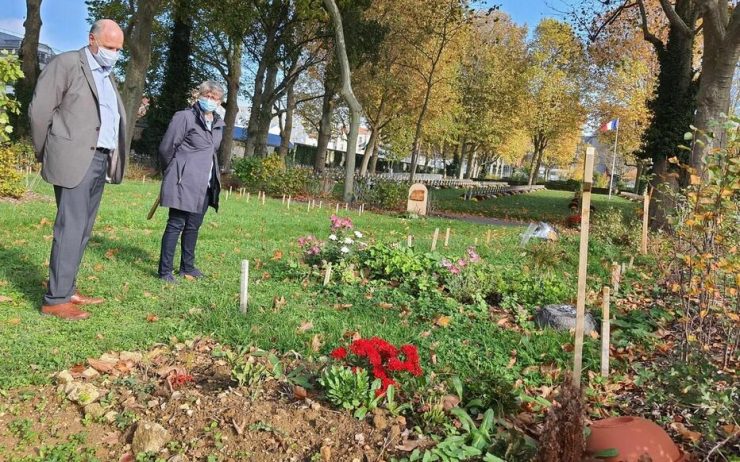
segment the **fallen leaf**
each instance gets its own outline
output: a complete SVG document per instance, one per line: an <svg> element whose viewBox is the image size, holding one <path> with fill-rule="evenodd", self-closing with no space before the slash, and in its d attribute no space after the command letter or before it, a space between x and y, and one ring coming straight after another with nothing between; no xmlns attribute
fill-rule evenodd
<svg viewBox="0 0 740 462"><path fill-rule="evenodd" d="M314 352L319 352L320 349L322 345L321 335L317 334L312 337L310 344L311 350Z"/></svg>
<svg viewBox="0 0 740 462"><path fill-rule="evenodd" d="M599 334L596 330L592 330L594 331L591 331L590 335L593 339L597 339L599 338Z"/></svg>
<svg viewBox="0 0 740 462"><path fill-rule="evenodd" d="M272 260L277 261L283 258L283 254L281 250L275 250L275 251L273 254Z"/></svg>
<svg viewBox="0 0 740 462"><path fill-rule="evenodd" d="M356 331L345 331L342 335L343 338L348 339L351 341L355 341L360 339L362 338L360 333Z"/></svg>
<svg viewBox="0 0 740 462"><path fill-rule="evenodd" d="M673 422L669 425L674 429L680 434L682 438L693 443L697 443L701 440L702 436L701 432L690 431L683 423L677 422Z"/></svg>
<svg viewBox="0 0 740 462"><path fill-rule="evenodd" d="M352 304L341 304L339 303L334 305L334 308L341 311L352 307L354 305Z"/></svg>
<svg viewBox="0 0 740 462"><path fill-rule="evenodd" d="M152 323L157 322L158 320L158 316L154 315L156 314L149 314L147 315L146 320L147 322Z"/></svg>
<svg viewBox="0 0 740 462"><path fill-rule="evenodd" d="M320 450L320 453L322 462L330 462L332 457L331 447L329 446L322 446Z"/></svg>
<svg viewBox="0 0 740 462"><path fill-rule="evenodd" d="M396 449L407 452L409 452L413 451L420 446L421 442L422 441L416 440L414 440L404 439L402 443L402 444L396 446Z"/></svg>
<svg viewBox="0 0 740 462"><path fill-rule="evenodd" d="M269 280L271 278L271 274L270 273L265 271L265 272L262 273L262 280L265 281Z"/></svg>
<svg viewBox="0 0 740 462"><path fill-rule="evenodd" d="M568 352L572 352L574 349L574 345L569 343L567 344L565 344L561 347L563 351Z"/></svg>
<svg viewBox="0 0 740 462"><path fill-rule="evenodd" d="M11 302L12 300L12 298L6 296L0 295L0 303Z"/></svg>
<svg viewBox="0 0 740 462"><path fill-rule="evenodd" d="M273 300L273 309L275 310L279 310L287 304L287 303L286 299L282 296L280 297L274 297Z"/></svg>
<svg viewBox="0 0 740 462"><path fill-rule="evenodd" d="M112 248L112 249L107 250L105 254L105 257L109 259L113 259L117 254L119 251L120 250L116 248Z"/></svg>
<svg viewBox="0 0 740 462"><path fill-rule="evenodd" d="M87 368L84 364L77 364L75 365L74 365L69 369L70 373L74 376L80 376L82 372Z"/></svg>
<svg viewBox="0 0 740 462"><path fill-rule="evenodd" d="M313 328L313 324L312 321L303 321L299 327L297 328L297 332L300 333L304 333L309 330Z"/></svg>
<svg viewBox="0 0 740 462"><path fill-rule="evenodd" d="M740 427L739 425L728 424L726 425L719 426L725 434L729 435L733 435L740 434Z"/></svg>
<svg viewBox="0 0 740 462"><path fill-rule="evenodd" d="M293 386L294 398L297 400L305 400L307 397L307 393L306 389L298 385Z"/></svg>
<svg viewBox="0 0 740 462"><path fill-rule="evenodd" d="M17 325L21 323L21 319L19 318L12 318L8 320L8 324L13 325Z"/></svg>
<svg viewBox="0 0 740 462"><path fill-rule="evenodd" d="M88 358L88 364L97 371L101 373L108 373L114 370L116 362L112 361L105 361L92 358Z"/></svg>
<svg viewBox="0 0 740 462"><path fill-rule="evenodd" d="M449 394L450 395L445 395L442 399L442 405L445 411L449 411L459 405L460 401L459 397L455 395Z"/></svg>
<svg viewBox="0 0 740 462"><path fill-rule="evenodd" d="M426 338L430 336L431 335L431 331L425 331L421 333L418 335L422 338Z"/></svg>
<svg viewBox="0 0 740 462"><path fill-rule="evenodd" d="M393 308L393 304L385 302L379 302L378 305L380 308L385 309L389 309Z"/></svg>
<svg viewBox="0 0 740 462"><path fill-rule="evenodd" d="M448 327L452 319L448 316L440 315L435 320L435 324L440 327Z"/></svg>
<svg viewBox="0 0 740 462"><path fill-rule="evenodd" d="M196 278L193 276L189 274L185 274L184 277L186 280L190 281L194 281Z"/></svg>

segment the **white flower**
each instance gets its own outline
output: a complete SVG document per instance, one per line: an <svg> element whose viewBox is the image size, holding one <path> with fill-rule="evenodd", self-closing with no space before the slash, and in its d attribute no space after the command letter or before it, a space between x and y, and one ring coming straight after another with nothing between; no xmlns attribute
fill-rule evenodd
<svg viewBox="0 0 740 462"><path fill-rule="evenodd" d="M361 232L357 231L355 231L354 234L356 237L357 238L362 238L363 236L363 234Z"/></svg>
<svg viewBox="0 0 740 462"><path fill-rule="evenodd" d="M351 238L347 237L348 238L345 238L343 242L346 244L352 244L354 242Z"/></svg>
<svg viewBox="0 0 740 462"><path fill-rule="evenodd" d="M329 234L329 239L335 241L337 240L337 236L335 234L331 234L330 236Z"/></svg>
<svg viewBox="0 0 740 462"><path fill-rule="evenodd" d="M343 253L347 253L351 250L348 247L344 246L342 247L341 247L340 251Z"/></svg>

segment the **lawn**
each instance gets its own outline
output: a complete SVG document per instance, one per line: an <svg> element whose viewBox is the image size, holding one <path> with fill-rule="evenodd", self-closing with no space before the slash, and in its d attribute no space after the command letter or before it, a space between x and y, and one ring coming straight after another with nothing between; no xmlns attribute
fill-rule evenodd
<svg viewBox="0 0 740 462"><path fill-rule="evenodd" d="M568 191L544 190L538 191L532 193L501 197L479 201L473 200L467 201L463 200L464 190L448 189L441 189L431 191L431 197L435 211L469 214L524 221L545 221L562 224L570 213L569 204L575 194ZM610 200L607 195L592 194L592 205L597 213L611 207L621 210L624 215L634 215L636 208L635 204L621 197L613 196Z"/></svg>
<svg viewBox="0 0 740 462"><path fill-rule="evenodd" d="M47 381L49 373L106 351L144 348L175 336L182 339L208 333L226 343L311 353L310 342L320 340L320 353L326 353L340 342L344 334L355 331L366 337L377 335L397 343L410 342L420 344L428 359L435 352L438 372L500 375L513 349L534 360L545 354L564 367L570 357L559 346L569 341L567 335L548 333L523 337L515 331L503 329L488 321L487 314L472 316L438 298L416 299L388 287L335 286L325 289L313 279L304 287L308 270L298 263L296 238L308 234L326 237L332 207L308 212L304 204L294 203L289 211L279 200L268 199L264 206L233 194L218 213L209 212L204 223L198 248L198 264L209 277L202 281L185 281L175 286L163 285L156 277L159 240L167 216L162 208L150 222L144 217L158 190L155 183L130 182L107 188L93 235L80 272L78 286L82 292L105 297L109 302L92 309L92 319L82 323L69 323L38 315L38 308L44 289L55 208L47 185L37 187L45 199L17 204L1 202L0 287L0 325L4 335L0 336L0 387ZM450 246L443 253L458 256L478 237L482 244L487 230L493 230L491 244L478 246L483 258L505 266L527 265L517 244L522 228L494 228L440 219L416 220L366 213L348 212L357 225L372 241L405 242L407 234L414 234L417 248L429 248L434 228L452 227ZM251 300L247 316L238 314L238 292L241 259L251 259ZM592 258L594 282L607 277L607 263ZM560 262L565 278L575 286L573 258ZM441 328L434 323L435 315L451 315L450 326ZM314 324L310 330L297 330L305 321ZM588 368L594 368L595 356L588 355ZM519 371L515 368L504 373L513 377ZM348 309L336 309L337 304L353 305ZM575 240L568 245L575 251ZM283 296L285 303L274 303ZM408 310L420 316L408 316ZM276 252L284 255L277 261Z"/></svg>

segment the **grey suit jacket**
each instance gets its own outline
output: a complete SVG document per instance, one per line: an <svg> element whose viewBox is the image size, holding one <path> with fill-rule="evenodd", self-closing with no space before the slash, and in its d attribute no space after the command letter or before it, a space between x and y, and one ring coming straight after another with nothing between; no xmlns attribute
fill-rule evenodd
<svg viewBox="0 0 740 462"><path fill-rule="evenodd" d="M29 110L32 137L38 161L42 162L42 177L51 184L69 188L77 186L82 180L91 163L95 152L100 126L100 118L97 91L84 48L76 51L65 52L52 59L40 74ZM110 155L108 167L109 182L118 183L122 182L127 156L125 110L114 80L110 76L117 96L120 121L118 132L119 148Z"/></svg>

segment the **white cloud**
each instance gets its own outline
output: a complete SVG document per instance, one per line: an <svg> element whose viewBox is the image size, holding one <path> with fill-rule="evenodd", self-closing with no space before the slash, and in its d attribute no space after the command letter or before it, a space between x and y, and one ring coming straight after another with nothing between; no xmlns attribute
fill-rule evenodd
<svg viewBox="0 0 740 462"><path fill-rule="evenodd" d="M24 19L22 18L4 17L6 18L0 18L0 29L20 36L24 36L24 27L23 25Z"/></svg>

